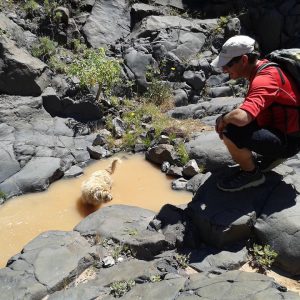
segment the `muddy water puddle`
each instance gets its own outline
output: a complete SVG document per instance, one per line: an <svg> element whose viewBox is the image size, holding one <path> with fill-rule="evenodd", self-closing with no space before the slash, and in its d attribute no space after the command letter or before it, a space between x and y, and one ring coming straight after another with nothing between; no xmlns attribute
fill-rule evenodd
<svg viewBox="0 0 300 300"><path fill-rule="evenodd" d="M110 165L112 158L99 161L91 165L84 170L85 174L77 178L61 180L51 185L47 191L43 192L24 195L10 200L0 207L0 267L4 267L8 259L15 254L21 251L24 245L26 244L40 233L49 230L71 230L86 216L92 212L91 208L81 205L80 198L80 188L82 181L86 179L94 172L100 169L105 169ZM101 207L113 204L121 204L137 206L156 211L158 211L164 204L169 203L176 205L187 203L192 200L192 194L188 192L176 191L171 190L171 180L155 166L146 161L143 155L118 155L121 160L112 176L114 182L112 192L114 199Z"/></svg>

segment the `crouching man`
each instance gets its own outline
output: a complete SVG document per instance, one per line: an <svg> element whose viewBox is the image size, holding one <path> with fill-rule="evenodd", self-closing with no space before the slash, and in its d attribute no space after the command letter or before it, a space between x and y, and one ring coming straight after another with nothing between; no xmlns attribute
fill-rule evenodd
<svg viewBox="0 0 300 300"><path fill-rule="evenodd" d="M224 73L228 73L231 79L244 78L249 80L249 88L243 103L237 108L217 118L216 123L216 131L224 143L233 159L241 167L238 172L220 181L217 186L220 190L233 192L265 183L265 173L281 163L287 158L296 154L300 149L300 137L299 118L300 92L292 78L277 66L271 65L265 65L270 62L266 59L260 60L256 41L248 36L239 35L226 40L217 58L212 61L211 65L217 68L222 68ZM256 160L252 152L259 154L262 158L260 164Z"/></svg>

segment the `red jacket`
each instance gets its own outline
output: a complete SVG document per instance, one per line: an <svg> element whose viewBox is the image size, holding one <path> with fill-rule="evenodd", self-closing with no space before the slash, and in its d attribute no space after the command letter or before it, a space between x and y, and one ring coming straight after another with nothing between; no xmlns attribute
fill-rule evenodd
<svg viewBox="0 0 300 300"><path fill-rule="evenodd" d="M292 133L300 130L299 125L299 113L297 109L293 109L280 106L274 106L274 103L295 106L300 106L300 90L291 77L282 71L283 82L277 68L273 66L270 66L262 70L257 73L257 69L263 64L268 62L268 60L260 60L257 65L255 71L250 79L249 89L245 99L240 108L248 112L256 119L259 126L266 128L275 128L285 133Z"/></svg>

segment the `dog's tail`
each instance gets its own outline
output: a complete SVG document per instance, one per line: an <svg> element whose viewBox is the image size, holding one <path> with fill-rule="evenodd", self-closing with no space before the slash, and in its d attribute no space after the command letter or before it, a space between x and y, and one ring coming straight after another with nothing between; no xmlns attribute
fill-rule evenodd
<svg viewBox="0 0 300 300"><path fill-rule="evenodd" d="M111 164L106 170L108 173L113 174L116 168L117 163L122 161L118 158L117 158L113 160Z"/></svg>

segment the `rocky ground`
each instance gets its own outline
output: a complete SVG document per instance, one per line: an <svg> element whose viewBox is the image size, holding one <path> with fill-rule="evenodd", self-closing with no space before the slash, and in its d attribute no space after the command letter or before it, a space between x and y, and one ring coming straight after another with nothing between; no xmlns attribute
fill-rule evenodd
<svg viewBox="0 0 300 300"><path fill-rule="evenodd" d="M246 8L243 1L204 1L196 7L187 1L144 1L140 3L125 0L67 1L50 2L44 1L0 1L0 162L0 200L4 202L17 195L46 189L55 180L80 174L91 159L101 159L121 150L144 152L147 159L161 166L162 171L177 178L172 185L174 189L186 189L194 192L193 200L185 207L164 206L158 214L134 207L112 206L98 211L87 217L70 232L49 231L42 234L29 243L0 270L0 299L108 299L119 297L126 299L157 299L299 299L299 294L290 292L267 275L245 272L239 269L249 260L249 251L254 243L270 245L277 254L275 265L295 278L300 275L299 220L299 156L295 156L267 175L266 184L257 188L230 194L217 190L215 184L219 177L234 170L233 164L223 145L212 130L202 130L212 127L217 116L241 104L247 87L245 81L232 81L209 64L227 38L237 33L247 33L261 41L263 53L282 47L299 47L295 33L299 25L296 1L277 1L272 5L266 1L260 1L260 12L256 10L257 1L249 1ZM78 78L66 74L67 67L88 47L92 48L107 47L107 57L120 60L121 82L113 89L111 98L102 93L100 103L95 100L97 90L93 87L82 88ZM158 120L152 109L162 105L164 118ZM187 264L199 273L191 275L186 270ZM141 106L152 103L151 113ZM167 99L166 103L150 101Z"/></svg>

